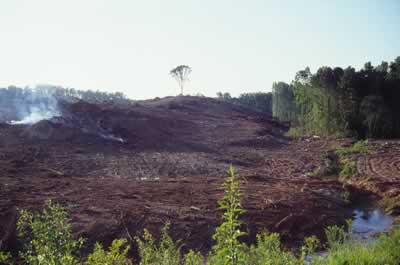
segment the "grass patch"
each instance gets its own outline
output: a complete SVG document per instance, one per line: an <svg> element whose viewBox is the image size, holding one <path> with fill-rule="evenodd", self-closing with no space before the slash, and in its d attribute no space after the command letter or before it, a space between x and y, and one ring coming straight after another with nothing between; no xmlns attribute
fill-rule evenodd
<svg viewBox="0 0 400 265"><path fill-rule="evenodd" d="M361 140L348 147L343 147L338 149L336 152L339 156L342 159L347 157L351 155L358 154L368 154L370 153L370 149L368 144L368 140Z"/></svg>
<svg viewBox="0 0 400 265"><path fill-rule="evenodd" d="M334 176L335 178L338 174L340 177L347 178L352 177L357 175L356 158L355 156L361 154L370 154L370 148L368 145L368 140L359 141L348 147L339 148L335 151L329 151L323 154L323 162L314 172L307 174L311 177L329 177ZM368 179L369 180L373 179L370 176Z"/></svg>
<svg viewBox="0 0 400 265"><path fill-rule="evenodd" d="M335 153L336 153L339 158L339 172L340 177L347 178L357 176L356 157L356 155L364 154L368 154L371 152L370 148L368 144L368 140L361 140L348 147L344 147L337 149ZM370 177L369 180L371 179Z"/></svg>
<svg viewBox="0 0 400 265"><path fill-rule="evenodd" d="M356 175L357 173L357 171L355 161L347 161L341 164L340 176L343 177L348 178Z"/></svg>
<svg viewBox="0 0 400 265"><path fill-rule="evenodd" d="M324 258L320 257L315 259L311 264L314 265L383 265L396 265L400 264L400 230L393 230L387 235L382 235L374 242L360 242L362 241L354 242L349 241L339 242L334 242L335 247L328 250L328 255Z"/></svg>

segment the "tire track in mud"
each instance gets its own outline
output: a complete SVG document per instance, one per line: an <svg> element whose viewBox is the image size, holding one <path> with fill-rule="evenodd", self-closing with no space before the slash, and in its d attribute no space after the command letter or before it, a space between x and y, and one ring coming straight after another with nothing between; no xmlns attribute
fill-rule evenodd
<svg viewBox="0 0 400 265"><path fill-rule="evenodd" d="M391 140L390 142L374 140L369 141L370 154L359 155L356 159L356 167L358 175L344 181L358 189L368 191L377 195L381 198L379 201L380 205L387 211L400 221L400 140Z"/></svg>
<svg viewBox="0 0 400 265"><path fill-rule="evenodd" d="M356 162L357 167L357 171L361 176L368 177L377 178L383 181L400 181L400 150L398 150L397 146L389 147L375 145L374 147L378 149L377 153L369 155L363 155L358 157Z"/></svg>

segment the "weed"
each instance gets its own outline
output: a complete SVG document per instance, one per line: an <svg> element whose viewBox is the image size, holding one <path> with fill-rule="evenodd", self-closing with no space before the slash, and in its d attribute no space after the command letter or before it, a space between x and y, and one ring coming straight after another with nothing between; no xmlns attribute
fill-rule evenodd
<svg viewBox="0 0 400 265"><path fill-rule="evenodd" d="M400 260L400 230L396 230L386 235L381 235L377 241L368 243L359 241L357 242L346 242L342 244L336 244L334 249L328 249L328 256L316 258L312 263L312 265L342 265L346 264L351 265L398 265Z"/></svg>
<svg viewBox="0 0 400 265"><path fill-rule="evenodd" d="M330 226L325 229L325 233L327 240L328 245L330 249L334 249L338 247L342 244L346 242L347 237L343 227L340 227L336 225L332 225L334 226Z"/></svg>
<svg viewBox="0 0 400 265"><path fill-rule="evenodd" d="M355 176L357 172L356 165L355 161L349 160L344 160L341 165L340 176L346 178L353 176Z"/></svg>
<svg viewBox="0 0 400 265"><path fill-rule="evenodd" d="M152 235L145 229L142 237L136 237L135 239L138 245L139 256L141 260L140 264L143 265L161 264L166 265L179 265L181 258L181 246L179 242L174 242L168 234L169 224L166 224L162 230L161 238L159 243L157 243Z"/></svg>
<svg viewBox="0 0 400 265"><path fill-rule="evenodd" d="M257 244L251 246L247 252L246 262L242 264L250 265L293 265L300 264L300 261L292 253L286 252L281 249L280 243L279 234L275 233L264 233L257 235Z"/></svg>
<svg viewBox="0 0 400 265"><path fill-rule="evenodd" d="M370 153L370 149L368 145L368 140L362 140L364 141L359 141L355 143L351 146L349 147L339 148L336 152L336 153L339 157L340 171L339 175L342 177L347 178L357 175L357 171L355 159L354 155L357 154L366 154Z"/></svg>
<svg viewBox="0 0 400 265"><path fill-rule="evenodd" d="M223 217L223 222L216 230L212 238L216 240L216 244L212 247L211 260L216 264L242 264L244 257L243 249L246 248L244 244L239 242L238 238L246 234L240 230L242 223L238 218L245 212L242 207L240 199L241 195L238 178L235 174L233 166L231 166L228 172L228 176L223 185L225 193L223 198L219 202L219 208L224 210Z"/></svg>
<svg viewBox="0 0 400 265"><path fill-rule="evenodd" d="M336 152L339 156L342 159L349 156L349 155L358 154L366 154L370 153L370 149L368 144L368 140L360 140L353 144L352 146L348 147L339 148Z"/></svg>
<svg viewBox="0 0 400 265"><path fill-rule="evenodd" d="M0 250L0 264L9 264L9 265L13 264L12 259L12 257L10 253L6 252L1 252Z"/></svg>
<svg viewBox="0 0 400 265"><path fill-rule="evenodd" d="M204 263L204 258L200 252L196 252L192 250L191 250L185 255L184 260L184 264L187 265L203 265Z"/></svg>
<svg viewBox="0 0 400 265"><path fill-rule="evenodd" d="M312 236L307 237L304 239L304 243L301 249L301 256L300 258L302 263L306 262L305 261L306 256L310 256L314 254L316 250L320 247L321 244L319 239L315 236L314 235Z"/></svg>
<svg viewBox="0 0 400 265"><path fill-rule="evenodd" d="M100 243L96 243L93 253L89 255L87 261L84 263L87 265L103 265L107 264L118 265L130 265L133 263L127 258L127 254L130 248L127 244L127 240L123 239L119 239L113 241L108 251L105 251Z"/></svg>

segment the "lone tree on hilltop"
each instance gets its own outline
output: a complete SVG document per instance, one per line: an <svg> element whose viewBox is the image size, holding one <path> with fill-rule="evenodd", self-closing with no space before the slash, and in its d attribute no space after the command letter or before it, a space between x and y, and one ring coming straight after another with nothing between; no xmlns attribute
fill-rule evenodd
<svg viewBox="0 0 400 265"><path fill-rule="evenodd" d="M171 76L175 78L177 81L180 87L181 91L181 95L183 95L183 90L185 82L189 80L189 76L192 70L189 66L185 65L179 65L170 71Z"/></svg>

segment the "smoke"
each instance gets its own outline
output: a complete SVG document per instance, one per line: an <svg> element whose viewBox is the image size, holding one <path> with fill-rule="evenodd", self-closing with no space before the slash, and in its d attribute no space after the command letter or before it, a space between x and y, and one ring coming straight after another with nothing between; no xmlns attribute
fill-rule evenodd
<svg viewBox="0 0 400 265"><path fill-rule="evenodd" d="M24 110L24 112L28 114L24 116L23 116L21 120L17 120L17 121L14 120L9 123L14 125L21 124L27 124L29 125L34 124L42 120L48 120L56 116L60 116L58 110L51 106L46 106L48 105L42 106L41 105L37 106L33 105L28 107L28 110Z"/></svg>
<svg viewBox="0 0 400 265"><path fill-rule="evenodd" d="M99 133L100 136L105 139L108 140L114 141L122 143L126 143L126 139L125 141L123 138L115 136L116 135L108 134L107 135L105 134Z"/></svg>
<svg viewBox="0 0 400 265"><path fill-rule="evenodd" d="M14 106L17 114L18 120L13 120L8 123L13 124L26 124L30 125L38 122L42 120L48 120L56 116L60 116L60 112L58 106L58 101L54 94L54 90L50 87L37 87L34 89L26 89L21 97L17 98L14 102Z"/></svg>
<svg viewBox="0 0 400 265"><path fill-rule="evenodd" d="M12 109L13 116L6 121L12 125L31 125L44 120L49 120L53 124L57 124L64 128L79 131L82 133L96 135L108 141L112 141L122 143L127 143L127 141L116 134L111 124L105 125L102 119L98 117L99 113L89 107L85 111L85 107L81 110L75 111L65 107L63 103L68 102L66 97L55 87L42 85L35 88L16 89L13 97L8 99L10 109ZM91 103L80 103L84 106Z"/></svg>

